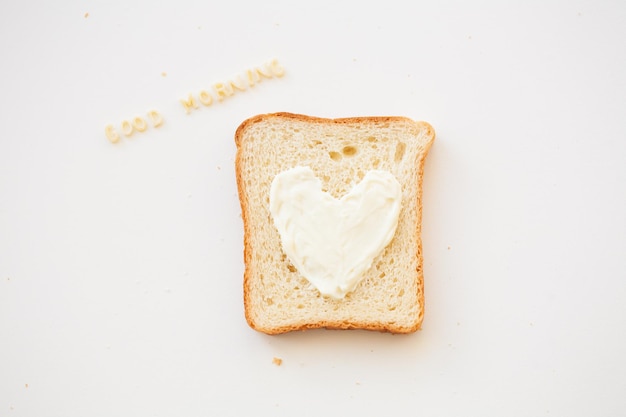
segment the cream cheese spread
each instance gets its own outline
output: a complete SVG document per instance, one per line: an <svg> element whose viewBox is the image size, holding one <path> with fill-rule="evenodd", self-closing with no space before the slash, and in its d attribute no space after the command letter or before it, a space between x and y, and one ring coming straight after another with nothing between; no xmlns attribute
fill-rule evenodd
<svg viewBox="0 0 626 417"><path fill-rule="evenodd" d="M396 230L401 207L402 193L401 186L395 177L387 171L377 170L368 171L362 181L340 199L336 199L327 192L322 192L322 184L309 167L298 166L277 174L271 185L269 206L274 223L280 235L284 252L299 272L324 295L337 299L342 299L357 286L375 259L392 240Z"/></svg>

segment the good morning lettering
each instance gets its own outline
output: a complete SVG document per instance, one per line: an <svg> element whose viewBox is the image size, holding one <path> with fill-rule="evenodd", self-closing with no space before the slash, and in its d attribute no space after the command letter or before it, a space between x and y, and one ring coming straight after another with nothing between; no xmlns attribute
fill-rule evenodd
<svg viewBox="0 0 626 417"><path fill-rule="evenodd" d="M187 97L180 99L181 108L188 114L205 107L211 106L215 103L220 103L238 93L243 92L266 80L282 77L286 72L276 58L264 65L247 69L241 74L226 81L213 83L210 88L200 90L195 93L189 93ZM154 128L158 128L164 124L164 117L159 111L152 109L145 114L122 120L119 124L109 124L104 128L106 138L112 143L118 143L122 136L129 138L135 133L142 133Z"/></svg>

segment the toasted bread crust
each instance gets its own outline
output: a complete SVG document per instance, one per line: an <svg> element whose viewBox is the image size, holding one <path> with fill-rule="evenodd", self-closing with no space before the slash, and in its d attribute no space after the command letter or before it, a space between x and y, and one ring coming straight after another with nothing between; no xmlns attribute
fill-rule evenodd
<svg viewBox="0 0 626 417"><path fill-rule="evenodd" d="M324 328L341 330L356 329L403 334L413 333L421 328L424 316L424 294L423 261L421 235L422 205L421 204L424 164L430 145L435 137L435 132L431 125L426 122L415 122L410 118L395 116L375 116L342 118L330 119L283 112L256 115L242 122L235 132L235 141L237 148L235 163L236 182L238 186L244 233L244 247L243 254L245 267L243 281L243 300L246 320L250 327L261 332L272 335L295 331ZM404 326L385 323L376 323L361 321L331 321L321 320L300 325L269 327L263 326L256 322L252 313L252 304L250 290L250 280L255 272L252 268L251 226L249 216L249 203L247 193L241 192L246 188L242 170L242 147L246 131L254 124L265 121L272 118L292 119L309 123L347 125L357 123L364 124L373 123L407 121L420 125L426 132L430 139L426 148L419 156L417 163L419 168L417 173L419 188L417 195L418 199L416 203L417 213L417 225L415 232L418 248L416 255L418 280L417 285L417 296L420 306L418 315L413 325L409 326Z"/></svg>

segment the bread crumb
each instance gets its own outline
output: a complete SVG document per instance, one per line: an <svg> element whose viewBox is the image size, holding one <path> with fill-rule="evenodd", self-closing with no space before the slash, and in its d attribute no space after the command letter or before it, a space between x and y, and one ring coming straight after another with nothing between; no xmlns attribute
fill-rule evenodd
<svg viewBox="0 0 626 417"><path fill-rule="evenodd" d="M29 385L27 382L25 385L25 388L28 388L29 386Z"/></svg>
<svg viewBox="0 0 626 417"><path fill-rule="evenodd" d="M447 246L447 249L450 250L451 250L451 246Z"/></svg>
<svg viewBox="0 0 626 417"><path fill-rule="evenodd" d="M274 357L272 361L276 366L281 366L282 364L282 359L277 357Z"/></svg>
<svg viewBox="0 0 626 417"><path fill-rule="evenodd" d="M84 15L84 18L88 18L89 17L89 13L87 11Z"/></svg>
<svg viewBox="0 0 626 417"><path fill-rule="evenodd" d="M167 75L167 73L166 72L162 72L161 75L162 77L166 77Z"/></svg>

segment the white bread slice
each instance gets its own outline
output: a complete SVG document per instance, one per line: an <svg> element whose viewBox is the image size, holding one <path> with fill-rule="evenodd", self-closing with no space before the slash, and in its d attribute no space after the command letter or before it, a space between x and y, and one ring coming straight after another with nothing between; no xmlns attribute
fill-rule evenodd
<svg viewBox="0 0 626 417"><path fill-rule="evenodd" d="M253 329L269 334L316 328L377 330L395 333L410 333L420 329L424 312L423 265L421 237L421 198L424 161L435 136L433 128L427 122L418 122L402 117L366 117L335 119L325 119L287 113L257 115L243 122L236 131L235 138L237 147L236 174L244 228L244 303L246 320ZM282 250L281 240L269 210L270 187L276 174L296 166L309 166L322 182L323 189L338 199L349 191L371 170L386 170L394 175L402 186L402 206L395 235L387 247L380 253L355 289L340 300L321 295L295 268Z"/></svg>

